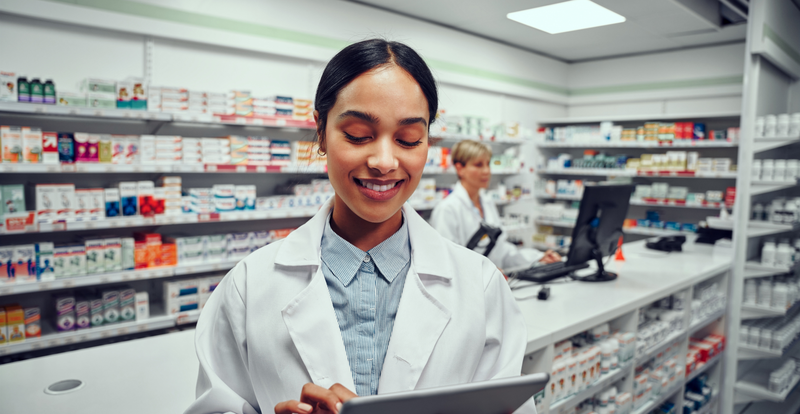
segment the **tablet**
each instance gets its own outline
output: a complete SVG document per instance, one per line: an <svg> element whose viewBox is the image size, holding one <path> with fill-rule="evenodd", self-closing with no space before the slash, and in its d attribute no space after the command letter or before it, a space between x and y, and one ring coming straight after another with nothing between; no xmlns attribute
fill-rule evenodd
<svg viewBox="0 0 800 414"><path fill-rule="evenodd" d="M449 414L508 414L513 412L529 399L545 387L549 379L549 373L539 373L530 375L450 386L380 395L355 398L343 404L340 414Z"/></svg>

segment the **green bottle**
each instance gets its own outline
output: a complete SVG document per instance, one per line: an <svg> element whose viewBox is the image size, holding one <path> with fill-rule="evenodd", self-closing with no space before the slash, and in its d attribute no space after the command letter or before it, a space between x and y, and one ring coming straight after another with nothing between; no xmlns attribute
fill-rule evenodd
<svg viewBox="0 0 800 414"><path fill-rule="evenodd" d="M55 86L52 80L48 79L43 85L43 89L44 97L43 103L48 104L56 104L56 91Z"/></svg>
<svg viewBox="0 0 800 414"><path fill-rule="evenodd" d="M30 103L36 103L40 104L44 102L44 93L43 86L39 79L40 78L33 78L30 82Z"/></svg>
<svg viewBox="0 0 800 414"><path fill-rule="evenodd" d="M30 102L31 100L30 89L30 85L26 77L20 76L17 81L18 97L18 102Z"/></svg>

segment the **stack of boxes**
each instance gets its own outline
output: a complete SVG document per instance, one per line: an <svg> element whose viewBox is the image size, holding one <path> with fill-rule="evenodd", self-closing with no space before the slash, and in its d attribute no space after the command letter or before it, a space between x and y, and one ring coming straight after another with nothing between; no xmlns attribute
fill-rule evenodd
<svg viewBox="0 0 800 414"><path fill-rule="evenodd" d="M233 105L229 104L230 100L228 98L228 93L218 93L206 92L207 104L207 109L208 113L213 114L217 114L230 115L234 113Z"/></svg>
<svg viewBox="0 0 800 414"><path fill-rule="evenodd" d="M634 409L638 409L651 399L655 398L667 392L678 383L683 380L685 373L684 367L679 364L679 358L677 354L680 347L680 342L676 342L657 354L654 358L641 366L637 367L635 371L633 394L633 403Z"/></svg>
<svg viewBox="0 0 800 414"><path fill-rule="evenodd" d="M81 82L79 90L81 94L85 94L86 100L86 106L93 108L117 108L117 89L115 81L95 78L86 78Z"/></svg>
<svg viewBox="0 0 800 414"><path fill-rule="evenodd" d="M319 153L319 147L315 142L305 141L297 141L292 142L291 159L291 164L301 167L308 166L324 166L327 162L327 157Z"/></svg>
<svg viewBox="0 0 800 414"><path fill-rule="evenodd" d="M34 307L24 308L17 304L13 304L4 307L0 307L0 346L10 344L23 342L28 338L37 337L41 336L41 316L39 308Z"/></svg>
<svg viewBox="0 0 800 414"><path fill-rule="evenodd" d="M180 176L167 176L159 178L159 187L156 187L157 199L159 203L163 200L163 214L168 215L173 215L182 214L182 180Z"/></svg>
<svg viewBox="0 0 800 414"><path fill-rule="evenodd" d="M224 276L223 275L213 276L200 278L186 279L175 281L168 281L163 283L163 294L165 307L168 314L174 314L194 310L202 309Z"/></svg>
<svg viewBox="0 0 800 414"><path fill-rule="evenodd" d="M203 153L202 138L182 138L182 164L192 164L194 165L203 163Z"/></svg>
<svg viewBox="0 0 800 414"><path fill-rule="evenodd" d="M710 360L724 351L725 347L725 336L716 334L712 334L700 339L694 338L690 338L689 348L687 353L686 366L686 374L688 375L700 368Z"/></svg>
<svg viewBox="0 0 800 414"><path fill-rule="evenodd" d="M230 145L231 157L230 165L248 165L248 141L247 137L232 135L228 137Z"/></svg>
<svg viewBox="0 0 800 414"><path fill-rule="evenodd" d="M247 165L270 165L271 160L270 141L267 137L247 136Z"/></svg>
<svg viewBox="0 0 800 414"><path fill-rule="evenodd" d="M276 166L287 166L291 165L291 158L292 150L291 145L289 141L278 141L274 140L270 142L271 165Z"/></svg>
<svg viewBox="0 0 800 414"><path fill-rule="evenodd" d="M182 161L182 137L178 136L160 136L155 136L155 153L154 162L155 164L168 165L180 164Z"/></svg>
<svg viewBox="0 0 800 414"><path fill-rule="evenodd" d="M306 99L300 99L296 98L292 100L294 105L293 114L293 119L301 121L306 121L311 122L314 120L313 115L313 101Z"/></svg>
<svg viewBox="0 0 800 414"><path fill-rule="evenodd" d="M250 91L241 91L235 90L230 93L228 97L233 98L234 108L234 114L238 116L242 116L247 117L253 116L253 99L251 95Z"/></svg>
<svg viewBox="0 0 800 414"><path fill-rule="evenodd" d="M190 114L208 114L208 101L206 92L202 91L197 91L189 90L187 93L187 108L186 112Z"/></svg>
<svg viewBox="0 0 800 414"><path fill-rule="evenodd" d="M173 113L178 112L182 112L188 110L188 91L182 88L164 87L158 88L151 88L152 93L158 91L160 96L160 105L158 105L158 109L163 112L169 112ZM152 105L150 110L156 110L156 106Z"/></svg>
<svg viewBox="0 0 800 414"><path fill-rule="evenodd" d="M231 150L229 138L201 138L202 164L229 164L231 161Z"/></svg>

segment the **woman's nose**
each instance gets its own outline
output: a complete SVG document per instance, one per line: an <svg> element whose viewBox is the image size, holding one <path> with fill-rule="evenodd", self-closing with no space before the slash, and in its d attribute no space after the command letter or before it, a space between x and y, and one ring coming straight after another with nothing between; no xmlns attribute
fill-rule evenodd
<svg viewBox="0 0 800 414"><path fill-rule="evenodd" d="M373 151L367 160L369 169L374 169L380 172L380 174L385 175L398 168L398 161L394 153L394 146L391 139L379 139L374 142Z"/></svg>

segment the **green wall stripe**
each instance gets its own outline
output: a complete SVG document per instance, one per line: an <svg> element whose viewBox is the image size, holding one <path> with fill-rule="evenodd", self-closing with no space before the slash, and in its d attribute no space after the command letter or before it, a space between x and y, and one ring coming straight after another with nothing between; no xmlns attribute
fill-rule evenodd
<svg viewBox="0 0 800 414"><path fill-rule="evenodd" d="M267 38L275 39L336 50L343 48L351 42L285 29L237 20L213 16L150 4L126 0L45 0L52 2L67 4L147 18L184 24ZM572 89L469 66L435 59L426 59L430 66L435 69L486 79L567 96L583 96L588 95L699 87L733 84L742 84L743 76L636 84Z"/></svg>
<svg viewBox="0 0 800 414"><path fill-rule="evenodd" d="M768 38L771 40L782 50L796 62L800 65L800 54L787 42L779 35L766 23L764 23L763 29L763 38Z"/></svg>
<svg viewBox="0 0 800 414"><path fill-rule="evenodd" d="M571 89L570 96L581 96L599 94L603 94L646 91L672 89L706 87L724 85L743 84L743 75L732 76L713 78L669 81L609 86Z"/></svg>

